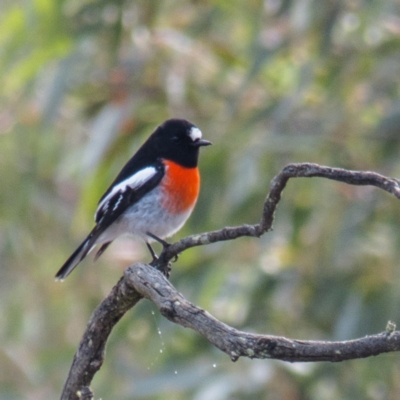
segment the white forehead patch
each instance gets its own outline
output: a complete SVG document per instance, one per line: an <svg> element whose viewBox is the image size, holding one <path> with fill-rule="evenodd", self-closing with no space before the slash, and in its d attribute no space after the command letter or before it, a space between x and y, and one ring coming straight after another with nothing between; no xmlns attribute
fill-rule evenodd
<svg viewBox="0 0 400 400"><path fill-rule="evenodd" d="M194 141L198 140L202 138L202 133L200 129L196 127L192 127L189 134L189 135L193 142Z"/></svg>

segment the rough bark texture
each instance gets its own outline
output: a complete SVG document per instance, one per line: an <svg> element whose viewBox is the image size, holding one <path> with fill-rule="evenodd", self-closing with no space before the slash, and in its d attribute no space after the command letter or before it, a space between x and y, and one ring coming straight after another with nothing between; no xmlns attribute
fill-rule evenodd
<svg viewBox="0 0 400 400"><path fill-rule="evenodd" d="M60 400L92 399L93 395L89 388L92 379L103 363L105 346L112 329L125 313L144 297L154 302L165 317L176 323L194 330L202 335L218 348L228 354L234 362L240 357L261 358L270 358L293 362L298 361L328 361L335 362L372 356L387 352L400 351L400 333L393 327L382 333L350 341L332 342L293 340L282 337L252 334L238 331L217 320L213 316L184 299L158 270L167 271L169 261L188 248L237 238L245 236L258 237L271 229L276 208L280 200L282 192L290 178L309 177L320 177L346 183L352 185L368 185L375 186L392 194L400 199L400 189L399 180L386 177L376 173L367 171L353 171L307 163L287 165L271 182L270 191L264 204L261 220L258 224L227 227L216 231L189 236L164 249L159 259L154 265L136 264L128 268L123 276L104 301L96 308L91 317L74 359Z"/></svg>
<svg viewBox="0 0 400 400"><path fill-rule="evenodd" d="M61 400L81 399L87 400L93 397L91 392L89 386L95 374L100 368L104 360L105 345L112 329L125 313L135 305L142 297L131 285L127 285L126 280L123 276L110 293L95 310L90 319L78 349L74 357L73 362L62 393Z"/></svg>
<svg viewBox="0 0 400 400"><path fill-rule="evenodd" d="M375 335L349 341L335 342L296 340L276 336L253 334L239 331L219 321L206 311L191 303L182 296L159 271L146 264L135 264L126 270L124 275L127 285L130 285L144 297L152 301L164 316L173 322L196 331L202 335L215 346L230 356L233 362L240 357L258 358L262 359L270 358L293 362L298 361L306 362L315 361L326 361L337 362L351 359L362 358L387 352L400 350L400 332L391 330Z"/></svg>

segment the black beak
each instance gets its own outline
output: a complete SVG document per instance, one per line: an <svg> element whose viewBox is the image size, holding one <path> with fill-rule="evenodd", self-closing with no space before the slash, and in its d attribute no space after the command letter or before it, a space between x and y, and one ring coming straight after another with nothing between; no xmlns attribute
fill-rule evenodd
<svg viewBox="0 0 400 400"><path fill-rule="evenodd" d="M203 139L198 139L190 144L195 147L207 146L212 144L211 142Z"/></svg>

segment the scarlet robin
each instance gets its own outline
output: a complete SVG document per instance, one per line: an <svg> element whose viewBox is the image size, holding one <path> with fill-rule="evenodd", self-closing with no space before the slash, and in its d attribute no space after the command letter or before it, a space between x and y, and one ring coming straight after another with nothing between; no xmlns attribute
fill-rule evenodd
<svg viewBox="0 0 400 400"><path fill-rule="evenodd" d="M153 257L156 257L150 243L155 240L165 244L164 239L172 235L182 227L192 212L198 197L200 186L200 177L197 165L200 147L210 145L209 141L202 139L202 132L193 124L183 119L171 119L166 121L153 132L147 140L126 164L108 189L100 199L95 216L96 225L87 237L63 265L56 275L57 280L64 280L95 246L100 246L95 257L96 260L116 238L126 234L138 237L144 240Z"/></svg>

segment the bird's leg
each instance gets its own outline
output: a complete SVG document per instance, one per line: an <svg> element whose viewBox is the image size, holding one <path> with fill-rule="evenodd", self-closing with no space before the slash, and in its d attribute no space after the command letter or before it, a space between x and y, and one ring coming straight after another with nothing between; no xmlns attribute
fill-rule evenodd
<svg viewBox="0 0 400 400"><path fill-rule="evenodd" d="M153 234L150 232L146 232L146 234L154 240L160 243L165 248L169 246L171 244L166 241Z"/></svg>
<svg viewBox="0 0 400 400"><path fill-rule="evenodd" d="M170 246L170 245L171 244L155 235L150 232L146 232L147 235L154 240L158 242L162 245L164 249ZM168 279L170 274L171 269L170 262L165 266L161 267L157 267ZM158 259L158 258L150 244L146 242L146 244L149 250L153 257L153 260L151 264L153 264L153 266ZM173 260L176 261L178 257L176 255Z"/></svg>
<svg viewBox="0 0 400 400"><path fill-rule="evenodd" d="M150 264L158 269L168 278L169 278L171 270L171 268L170 263L167 263L167 265L159 266L157 266L157 262L159 259L159 258L152 247L147 241L146 244L153 258L153 259Z"/></svg>
<svg viewBox="0 0 400 400"><path fill-rule="evenodd" d="M166 241L153 234L150 232L146 232L147 235L153 239L161 244L162 244L163 248L166 248L170 246L170 245L171 244ZM178 260L178 256L176 255L175 255L172 261L175 262Z"/></svg>
<svg viewBox="0 0 400 400"><path fill-rule="evenodd" d="M146 245L149 251L150 252L153 259L153 261L159 260L158 259L158 257L154 250L151 246L150 243L146 242Z"/></svg>

